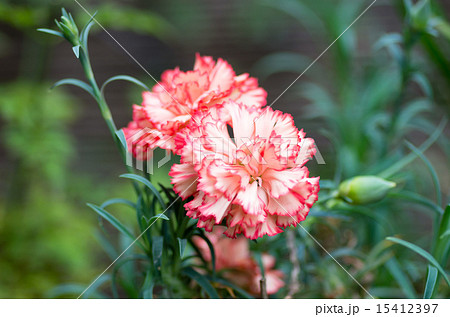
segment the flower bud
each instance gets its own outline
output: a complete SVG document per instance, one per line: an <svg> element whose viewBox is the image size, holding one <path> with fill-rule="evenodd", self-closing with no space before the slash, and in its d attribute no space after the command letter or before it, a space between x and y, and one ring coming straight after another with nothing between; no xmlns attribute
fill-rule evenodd
<svg viewBox="0 0 450 317"><path fill-rule="evenodd" d="M367 204L377 202L383 199L387 195L388 191L396 186L395 182L391 182L379 177L375 176L368 175L366 176L357 176L347 180L341 183L339 187L339 196L345 200L349 203L354 204Z"/></svg>
<svg viewBox="0 0 450 317"><path fill-rule="evenodd" d="M78 28L73 19L70 13L67 13L65 9L62 9L62 14L61 21L55 21L57 25L64 37L65 38L74 46L76 46L80 45L79 34Z"/></svg>

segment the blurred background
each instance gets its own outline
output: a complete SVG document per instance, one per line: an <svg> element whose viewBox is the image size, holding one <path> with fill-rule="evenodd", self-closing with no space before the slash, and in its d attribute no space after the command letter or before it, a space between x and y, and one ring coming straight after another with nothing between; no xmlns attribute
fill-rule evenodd
<svg viewBox="0 0 450 317"><path fill-rule="evenodd" d="M69 77L83 79L83 72L66 41L35 31L41 27L52 28L62 6L72 13L80 27L90 18L75 1L29 0L2 0L0 6L0 298L48 297L56 286L66 283L87 284L110 263L99 243L97 219L85 202L99 203L115 195L133 196L128 183L116 177L125 170L94 100L79 88L61 87L48 91L54 81ZM326 164L309 163L311 174L338 181L352 176L386 169L408 152L403 142L406 137L417 146L427 139L450 110L450 48L449 1L396 1L378 0L272 107L293 114L297 125L314 138ZM238 73L250 72L268 92L268 104L275 100L355 19L372 1L330 0L147 0L98 1L78 0L91 13L97 12L96 18L125 49L151 74L158 79L162 71L180 66L182 70L192 69L196 52L226 59ZM151 86L155 82L99 26L92 29L89 45L93 69L99 83L117 74L131 75ZM389 223L412 240L426 245L432 222L417 209L391 204L368 209L387 217ZM119 81L107 89L106 97L118 127L123 127L131 120L131 104L141 102L140 89ZM392 285L390 271L374 282L385 296L408 297L423 286L423 269L415 267L417 258L412 258L407 272L408 282L399 290ZM444 136L426 154L440 179L439 200L442 206L448 201L449 187L448 141ZM326 280L327 273L336 276L320 287L313 286L299 296L340 297L353 295L343 291L337 267L327 264L313 268L316 278ZM431 199L435 197L432 177L418 161L414 173L403 175L401 186ZM364 252L379 240L376 228L363 238L351 234L344 228L353 226L347 223L339 228L344 237L326 240L325 246L346 245ZM337 224L311 220L318 237L331 235ZM372 281L374 277L371 269L360 277ZM168 182L167 177L161 177L161 182Z"/></svg>

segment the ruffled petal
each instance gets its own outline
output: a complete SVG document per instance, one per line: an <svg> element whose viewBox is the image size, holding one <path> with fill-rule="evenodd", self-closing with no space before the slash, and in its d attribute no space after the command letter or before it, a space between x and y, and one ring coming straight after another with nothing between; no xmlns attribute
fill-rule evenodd
<svg viewBox="0 0 450 317"><path fill-rule="evenodd" d="M174 186L174 191L179 194L182 199L185 199L190 196L194 194L197 190L197 184L198 174L195 170L191 164L174 164L170 170L169 174L172 178L171 182Z"/></svg>

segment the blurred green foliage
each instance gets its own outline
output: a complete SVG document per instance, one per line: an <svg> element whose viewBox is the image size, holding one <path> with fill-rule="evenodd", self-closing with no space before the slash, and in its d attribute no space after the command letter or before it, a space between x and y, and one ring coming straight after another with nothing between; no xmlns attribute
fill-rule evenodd
<svg viewBox="0 0 450 317"><path fill-rule="evenodd" d="M2 130L2 137L12 159L19 165L17 169L24 173L23 177L26 177L26 181L31 183L42 180L46 180L56 188L63 186L63 181L67 176L67 161L73 153L73 141L68 132L68 126L76 117L74 100L62 90L54 93L49 93L50 83L38 83L20 81L0 87L0 113L5 123ZM23 176L15 174L15 178Z"/></svg>
<svg viewBox="0 0 450 317"><path fill-rule="evenodd" d="M82 4L91 14L98 13L97 18L101 19L103 26L109 29L132 31L155 36L162 40L166 41L173 40L176 36L174 28L163 18L156 13L134 7L132 2L127 5L120 1L106 2L95 6L95 10L91 10L94 1L83 1ZM61 7L65 6L74 8L76 20L87 22L90 18L83 8L73 1L69 0L62 0L58 1L48 0L41 1L29 0L13 1L7 0L0 3L0 21L8 24L24 32L29 33L34 32L37 27L49 26L53 24L54 16L58 14ZM97 32L102 30L98 28ZM135 0L135 4L139 2Z"/></svg>
<svg viewBox="0 0 450 317"><path fill-rule="evenodd" d="M319 201L313 208L303 226L367 289L367 294L303 229L295 230L296 248L286 249L286 237L279 235L272 241L266 241L256 246L256 250L272 249L279 258L288 259L293 252L298 258L298 262L282 264L287 274L292 271L294 264L302 269L298 277L291 277L291 286L297 279L301 287L294 292L286 290L293 297L351 298L372 296L384 298L449 297L449 286L444 282L439 283L433 268L416 256L426 249L444 267L448 266L448 250L450 241L437 237L448 227L448 212L444 212L441 195L449 196L442 192L438 176L445 176L434 169L424 152L436 139L441 148L434 147L432 153L440 153L438 164L448 165L449 139L442 134L446 121L437 122L448 113L448 85L439 86L444 79L436 75L436 71L447 77L445 69L449 50L445 18L432 1L398 1L395 7L404 18L402 33L381 34L380 30L369 35L373 47L366 63L358 62L363 39L356 24L343 35L328 52L329 56L318 62L287 94L308 101L307 115L299 121L301 126L315 122L321 132L332 143L332 151L320 147L327 163L317 169L319 175L335 174L333 180L322 180ZM297 1L284 0L275 2L265 1L265 5L294 19L307 30L313 30L325 39L324 44L333 41L370 3L341 0L339 5L309 0ZM390 193L386 199L369 204L351 205L338 198L336 189L342 181L358 175L379 175L397 183L397 188ZM309 58L293 52L276 52L257 62L254 71L261 71L266 78L280 72L302 72L312 62ZM384 239L394 234L414 243L411 251L392 247L392 243ZM444 45L434 45L429 56L422 54L424 43L438 43L444 41ZM417 144L418 135L421 140L429 138L419 149L405 141L410 138ZM438 250L444 248L444 257Z"/></svg>
<svg viewBox="0 0 450 317"><path fill-rule="evenodd" d="M93 266L91 234L87 234L92 228L92 218L81 217L73 198L66 190L71 175L68 172L68 161L73 152L73 141L68 133L67 127L75 117L73 100L64 92L48 93L49 83L39 84L21 81L2 86L0 90L0 114L4 124L1 135L13 167L3 180L7 180L7 194L0 197L0 257L0 297L11 298L43 297L45 292L62 282L89 276Z"/></svg>
<svg viewBox="0 0 450 317"><path fill-rule="evenodd" d="M112 192L117 191L126 196L128 192L122 183L117 185L91 186L92 178L74 173L72 165L75 154L74 140L70 134L70 125L78 118L77 103L67 91L58 89L50 92L51 82L46 81L48 75L46 66L50 56L51 41L41 40L36 31L38 27L52 24L55 14L62 4L75 5L73 1L37 1L33 0L0 2L0 24L8 27L5 34L0 31L0 55L10 53L18 37L22 42L18 78L10 78L0 86L0 109L2 146L6 150L9 169L2 176L2 188L5 192L0 197L0 298L36 298L56 295L49 292L59 284L73 282L86 284L97 272L96 267L101 261L95 259L99 244L95 241L94 233L97 223L85 204L87 200L105 199ZM150 34L168 42L174 38L173 31L168 23L157 15L130 6L107 3L97 9L105 27ZM90 18L80 7L76 7L81 19L86 21ZM89 2L82 2L88 7Z"/></svg>

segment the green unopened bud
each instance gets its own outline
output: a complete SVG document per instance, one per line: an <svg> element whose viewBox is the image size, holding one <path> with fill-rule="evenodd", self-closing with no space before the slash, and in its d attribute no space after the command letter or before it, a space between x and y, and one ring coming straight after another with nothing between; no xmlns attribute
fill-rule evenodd
<svg viewBox="0 0 450 317"><path fill-rule="evenodd" d="M369 176L357 176L347 180L341 183L339 187L339 196L345 200L349 203L354 204L367 204L377 202L383 199L387 195L388 191L396 186L395 182L391 182L379 177L373 176L367 175Z"/></svg>
<svg viewBox="0 0 450 317"><path fill-rule="evenodd" d="M71 14L66 12L63 8L62 11L61 21L55 21L57 25L64 37L65 38L74 46L76 46L80 45L78 28L71 15Z"/></svg>

